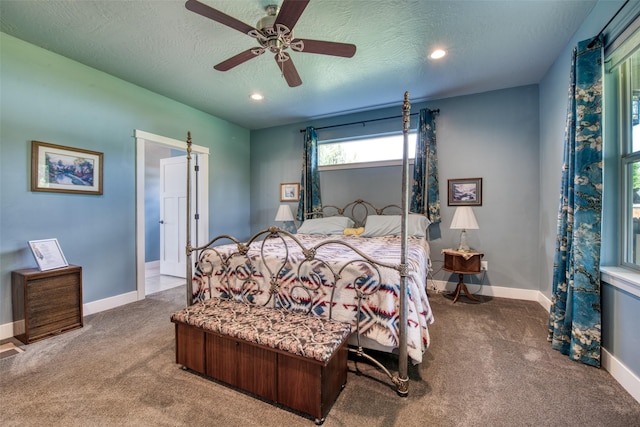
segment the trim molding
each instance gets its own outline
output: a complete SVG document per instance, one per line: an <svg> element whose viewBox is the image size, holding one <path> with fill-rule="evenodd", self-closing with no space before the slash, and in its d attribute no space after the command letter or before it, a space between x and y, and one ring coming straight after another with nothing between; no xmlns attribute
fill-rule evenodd
<svg viewBox="0 0 640 427"><path fill-rule="evenodd" d="M630 370L606 349L602 347L602 368L606 370L634 399L640 403L640 378ZM549 313L552 302L541 291L491 286L467 284L472 292L478 287L481 289L473 293L485 296L536 301ZM455 290L456 283L439 280L428 280L429 289L434 289L439 292L450 292Z"/></svg>
<svg viewBox="0 0 640 427"><path fill-rule="evenodd" d="M151 277L155 275L159 275L160 263L159 259L156 261L146 262L145 265L145 279L149 277Z"/></svg>
<svg viewBox="0 0 640 427"><path fill-rule="evenodd" d="M640 404L640 378L631 371L622 363L603 347L602 349L602 367L613 376L612 377Z"/></svg>
<svg viewBox="0 0 640 427"><path fill-rule="evenodd" d="M539 303L549 311L550 301L543 296L541 292L533 290L483 285L465 283L471 293L484 296L489 296L502 298L526 300L531 301L535 301ZM457 283L441 280L428 280L428 287L439 292L451 292L455 290Z"/></svg>
<svg viewBox="0 0 640 427"><path fill-rule="evenodd" d="M0 327L0 339L4 340L10 338L14 336L14 322L10 322L10 323L1 324Z"/></svg>
<svg viewBox="0 0 640 427"><path fill-rule="evenodd" d="M145 187L144 183L145 143L147 141L183 150L187 149L187 142L165 137L140 130L135 128L133 135L135 139L136 189L136 215L135 219L136 225L135 235L136 239L136 287L139 301L145 299L146 294L145 287L145 216L144 207ZM193 144L192 153L199 156L200 161L200 175L206 178L201 180L197 189L198 193L201 223L197 229L195 246L198 246L198 240L208 241L209 213L209 148Z"/></svg>
<svg viewBox="0 0 640 427"><path fill-rule="evenodd" d="M640 274L637 270L633 270L629 268L611 266L611 267L606 266L604 267L600 267L600 272L601 280L630 294L640 298Z"/></svg>
<svg viewBox="0 0 640 427"><path fill-rule="evenodd" d="M131 303L138 300L138 295L137 291L132 291L127 293L83 304L83 317L94 314ZM7 339L14 336L14 322L3 324L0 325L0 339Z"/></svg>
<svg viewBox="0 0 640 427"><path fill-rule="evenodd" d="M132 291L127 293L118 295L89 303L83 304L83 315L86 316L94 314L131 303L137 301L138 301L138 291Z"/></svg>
<svg viewBox="0 0 640 427"><path fill-rule="evenodd" d="M636 375L604 348L602 348L602 366L634 399L640 403L640 378ZM475 293L485 296L536 301L549 312L551 301L539 291L522 289L491 286L484 285ZM138 291L132 291L127 293L84 304L83 309L83 315L86 316L138 301ZM440 280L429 280L429 288L439 292L455 290L455 284ZM0 324L0 339L6 339L13 336L13 323ZM470 285L475 287L481 285Z"/></svg>

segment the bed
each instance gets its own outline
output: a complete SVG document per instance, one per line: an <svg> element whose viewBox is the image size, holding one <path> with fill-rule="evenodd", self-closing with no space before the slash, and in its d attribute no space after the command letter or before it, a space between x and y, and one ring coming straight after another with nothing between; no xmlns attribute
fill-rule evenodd
<svg viewBox="0 0 640 427"><path fill-rule="evenodd" d="M346 216L332 216L305 221L296 235L274 228L260 232L246 243L236 242L204 249L199 254L193 281L193 302L217 296L255 304L308 312L352 324L357 333L350 340L352 345L381 351L399 353L399 332L400 272L397 268L401 255L400 215L367 215L364 227L353 227L355 221ZM417 229L408 239L409 267L406 293L408 302L407 327L407 353L414 364L421 363L423 353L429 345L428 325L434 321L426 293L426 278L429 265L429 247L425 235L428 222L423 215L410 215L410 229ZM344 230L363 228L362 235L344 235ZM212 244L233 240L230 236L222 236ZM365 206L367 202L356 200L347 206Z"/></svg>
<svg viewBox="0 0 640 427"><path fill-rule="evenodd" d="M430 264L427 237L428 221L424 215L408 214L408 179L407 140L410 106L406 92L403 115L405 141L403 167L402 206L390 205L380 209L365 201L358 199L342 208L327 206L303 223L295 235L276 227L270 227L257 233L246 242L242 242L229 235L216 236L206 245L196 248L190 245L190 224L187 220L187 276L194 279L187 282L187 305L210 298L231 299L251 304L298 311L350 323L354 332L351 337L352 351L374 363L390 377L401 397L408 394L407 362L420 363L429 343L428 325L434 321L426 293L426 279ZM393 374L365 350L371 349L398 354L398 374ZM187 167L190 168L190 134L187 140ZM195 268L192 272L192 256L196 257ZM192 183L187 179L187 195ZM187 199L187 219L191 203Z"/></svg>

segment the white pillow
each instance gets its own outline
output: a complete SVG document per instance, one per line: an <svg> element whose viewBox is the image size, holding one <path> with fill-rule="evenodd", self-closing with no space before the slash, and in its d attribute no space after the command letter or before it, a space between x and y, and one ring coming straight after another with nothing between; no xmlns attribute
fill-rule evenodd
<svg viewBox="0 0 640 427"><path fill-rule="evenodd" d="M401 234L401 215L368 215L366 222L363 237L377 237L390 235L397 236ZM408 214L408 236L417 237L426 237L426 231L430 222L424 215L414 214Z"/></svg>
<svg viewBox="0 0 640 427"><path fill-rule="evenodd" d="M340 216L332 216L332 217L309 219L303 222L303 224L298 228L297 233L304 234L321 234L328 235L343 234L344 228L352 228L354 225L354 221L348 217Z"/></svg>

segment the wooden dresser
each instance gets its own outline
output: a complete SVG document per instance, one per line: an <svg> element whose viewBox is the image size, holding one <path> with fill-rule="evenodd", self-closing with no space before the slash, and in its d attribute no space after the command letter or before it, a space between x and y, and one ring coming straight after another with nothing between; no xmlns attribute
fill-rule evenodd
<svg viewBox="0 0 640 427"><path fill-rule="evenodd" d="M12 291L14 330L15 337L26 344L83 326L82 299L82 270L80 266L71 265L67 267L44 271L36 269L25 269L12 271Z"/></svg>

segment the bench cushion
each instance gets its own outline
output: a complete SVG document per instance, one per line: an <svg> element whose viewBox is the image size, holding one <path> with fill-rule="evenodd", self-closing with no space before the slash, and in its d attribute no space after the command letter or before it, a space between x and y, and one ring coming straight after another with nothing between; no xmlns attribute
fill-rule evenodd
<svg viewBox="0 0 640 427"><path fill-rule="evenodd" d="M200 302L172 314L171 321L183 323L210 331L317 360L324 363L328 362L335 351L351 332L351 325L346 323L288 310L258 306L220 298L212 298Z"/></svg>

